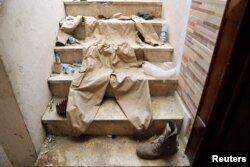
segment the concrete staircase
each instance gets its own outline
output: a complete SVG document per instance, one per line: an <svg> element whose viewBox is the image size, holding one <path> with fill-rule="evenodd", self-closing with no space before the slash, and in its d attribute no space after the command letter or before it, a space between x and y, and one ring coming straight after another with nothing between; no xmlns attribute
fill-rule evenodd
<svg viewBox="0 0 250 167"><path fill-rule="evenodd" d="M162 5L161 0L104 0L106 1L100 0L94 0L80 1L68 0L64 0L66 14L69 15L75 16L79 15L88 16L97 16L101 14L101 15L110 16L116 13L120 12L128 16L136 13L139 11L143 11L147 13L153 14L159 17L161 16L162 9Z"/></svg>
<svg viewBox="0 0 250 167"><path fill-rule="evenodd" d="M153 124L148 133L158 133L162 131L166 122L173 119L180 127L183 119L183 115L179 110L173 95L177 87L177 80L162 80L143 74L142 68L141 71L144 79L149 81L149 86L153 104ZM108 2L110 10L107 10L105 14L109 15L113 14L116 12L125 10L127 15L131 15L136 13L139 11L148 12L152 14L157 15L161 13L162 7L160 0L153 0L148 1L144 0L130 0L126 1L116 0L111 1L111 0L103 2L98 0L94 1L80 1L66 0L64 1L66 13L69 15L87 15L96 16L96 14L104 14L99 12L104 12L101 8L97 13L92 9L98 7L107 9L106 8ZM138 133L127 119L115 101L112 90L108 85L103 103L99 112L86 134L110 134L129 135ZM42 119L42 121L47 131L52 134L61 135L65 135L69 134L69 129L67 126L66 119L57 115L55 106L59 99L67 97L69 92L69 88L74 77L63 73L62 73L60 74L53 74L48 78L48 82L52 94L54 98L54 102L51 110L47 109ZM141 47L139 45L133 46L135 50L137 58L140 61L161 62L172 61L174 48L169 43L163 44L165 45L155 47L151 46ZM89 47L84 43L85 35L84 22L77 29L74 36L82 41L82 44L64 46L60 47L55 47L54 51L60 53L61 62L71 64L76 62L81 63L82 59L82 51L84 47ZM145 20L145 23L152 24L159 35L163 20L162 18L157 18L152 20ZM120 21L133 24L133 21L127 20L129 21ZM112 24L112 20L100 20L105 21ZM134 11L138 6L142 7Z"/></svg>
<svg viewBox="0 0 250 167"><path fill-rule="evenodd" d="M159 17L153 20L145 21L147 23L152 24L158 34L159 34L162 24L164 20L161 18L162 6L161 0L108 0L104 1L98 0L79 1L71 0L64 0L66 14L75 16L79 15L88 16L96 16L100 14L107 16L110 16L117 12L121 12L125 15L131 15L141 11L142 12L153 14ZM175 122L180 129L184 116L182 112L179 109L174 95L177 85L178 80L161 80L144 74L144 79L149 81L150 92L152 102L153 118L153 122L147 134L158 134L162 132L167 122L171 120ZM103 102L94 120L86 132L89 135L135 135L140 135L140 133L136 130L125 116L116 102L114 98L113 93L109 85ZM67 97L70 85L73 77L69 75L61 73L62 74L53 74L48 78L48 82L53 98L52 108L48 107L42 119L42 121L48 133L56 135L66 135L71 134L65 118L59 116L56 112L56 103L61 99ZM172 61L174 48L168 42L165 45L156 47L149 46L141 48L137 46L133 46L138 60L146 60L152 62L161 62ZM61 62L71 64L77 62L81 62L82 58L82 51L85 45L79 45L60 47L55 47L55 52L59 52L61 57ZM154 166L171 165L188 166L186 157L184 162L177 161L179 155L176 155L176 158L160 161L160 163L155 162L149 163L134 158L136 163L131 162L129 166L146 166L149 164ZM84 26L83 24L78 27L74 36L79 39L84 43L85 35ZM119 165L111 162L101 165L108 166ZM88 166L94 165L97 161L93 160L92 164L88 161ZM129 140L124 139L126 142L136 144ZM43 165L39 160L36 165ZM100 139L101 143L106 141L106 139ZM94 150L93 154L98 154L98 151ZM60 140L71 140L69 139L63 139L61 136ZM183 149L180 155L184 156ZM54 163L54 165L62 165L59 163ZM128 155L131 155L131 150L129 150ZM70 163L76 165L82 165L80 164ZM108 22L110 20L103 20ZM92 154L89 152L85 154ZM131 21L126 21L129 22L134 23Z"/></svg>

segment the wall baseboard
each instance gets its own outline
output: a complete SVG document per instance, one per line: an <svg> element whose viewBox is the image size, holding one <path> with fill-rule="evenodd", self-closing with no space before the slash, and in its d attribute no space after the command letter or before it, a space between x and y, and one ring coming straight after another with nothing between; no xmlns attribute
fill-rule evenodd
<svg viewBox="0 0 250 167"><path fill-rule="evenodd" d="M177 101L178 106L180 110L184 115L184 117L182 125L180 132L180 136L179 137L185 147L186 147L191 130L194 120L194 118L188 109L185 105L183 101L179 95L178 92L175 92L174 95Z"/></svg>

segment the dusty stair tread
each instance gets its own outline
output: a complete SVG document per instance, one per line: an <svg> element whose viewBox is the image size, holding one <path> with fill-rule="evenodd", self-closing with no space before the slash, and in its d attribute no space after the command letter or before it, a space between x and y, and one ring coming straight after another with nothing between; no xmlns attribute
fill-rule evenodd
<svg viewBox="0 0 250 167"><path fill-rule="evenodd" d="M83 46L79 44L74 44L76 45L72 45L60 46L55 46L54 49L56 51L71 50L82 50L83 48Z"/></svg>
<svg viewBox="0 0 250 167"><path fill-rule="evenodd" d="M164 45L158 46L145 45L143 46L135 45L131 45L132 48L137 49L155 50L174 51L172 50L174 50L173 46L169 43L165 43ZM73 45L59 46L55 46L54 49L56 51L74 50L81 50L85 47L89 45L90 44L87 44L83 42L84 44L85 45L77 44Z"/></svg>
<svg viewBox="0 0 250 167"><path fill-rule="evenodd" d="M174 96L161 96L157 97L151 97L152 105L153 119L154 121L161 120L179 120L183 119L183 115L178 108L176 101ZM126 121L127 119L117 103L114 98L108 98L103 101L97 114L94 120L95 121ZM66 118L64 118L58 115L56 111L56 105L59 101L63 99L63 98L54 97L53 100L52 110L51 111L48 107L45 112L45 113L42 118L43 123L44 122L53 121L65 121L66 124Z"/></svg>
<svg viewBox="0 0 250 167"><path fill-rule="evenodd" d="M157 25L158 28L161 28L163 23L167 21L166 20L162 18L155 18L151 20L146 20L142 19L141 22L142 23L151 24L155 29ZM96 20L99 22L110 23L120 23L120 24L124 23L129 24L135 24L133 20L122 20L116 19L110 18L112 19L100 19ZM158 33L160 32L155 31ZM81 23L84 24L84 23L85 22Z"/></svg>
<svg viewBox="0 0 250 167"><path fill-rule="evenodd" d="M151 96L161 96L172 95L176 89L177 87L178 80L176 79L168 80L164 79L160 79L147 75L143 74L143 70L142 68L135 74L140 77L140 79L148 80L149 84L149 88ZM60 74L53 74L48 78L48 82L50 87L51 92L53 96L64 97L68 96L70 86L72 81L77 75L73 76L62 73ZM114 95L111 87L110 84L109 84L106 90L105 96L108 97L114 97ZM76 70L76 75L78 72L78 70ZM133 71L132 74L133 76Z"/></svg>
<svg viewBox="0 0 250 167"><path fill-rule="evenodd" d="M112 1L108 0L109 1L92 1L94 0L88 1L70 1L66 0L68 1L64 1L64 3L66 15L77 16L77 15L88 16L93 16L97 17L98 15L102 15L110 17L111 16L116 13L122 13L125 15L129 16L137 13L138 12L142 12L152 14L158 17L161 17L162 13L162 2L158 0L154 0L150 1L146 0L139 0L141 1L135 0L131 0L121 1L123 0L115 1L117 0Z"/></svg>
<svg viewBox="0 0 250 167"><path fill-rule="evenodd" d="M121 4L139 4L143 3L144 4L152 5L152 4L161 6L162 4L162 0L88 0L84 1L76 0L64 0L64 4L81 4L85 5L83 4L99 3L104 3Z"/></svg>
<svg viewBox="0 0 250 167"><path fill-rule="evenodd" d="M149 45L142 46L136 45L132 45L132 49L133 47L135 49L135 53L138 60L144 60L152 62L167 62L172 61L173 56L173 52L174 48L168 43L165 44L160 46L158 46L154 47ZM64 63L68 63L70 64L76 62L82 62L82 52L83 48L87 48L92 44L88 43L84 43L84 44L81 45L81 44L63 46L56 46L54 49L55 52L59 52L61 56L61 62Z"/></svg>
<svg viewBox="0 0 250 167"><path fill-rule="evenodd" d="M150 139L139 140L136 138L125 136L118 136L114 139L110 138L106 136L84 136L76 138L68 137L64 137L56 136L55 141L48 144L46 142L42 145L41 150L36 161L35 166L92 166L90 167L97 166L156 166L190 166L188 159L184 152L186 148L180 143L179 150L175 155L161 158L156 160L145 160L138 157L135 150L137 145L144 142L148 142Z"/></svg>
<svg viewBox="0 0 250 167"><path fill-rule="evenodd" d="M78 72L79 69L78 68L74 68L76 69L76 73L75 75L69 75L64 73L58 74L56 74L52 73L48 79L48 82L56 82L67 81L71 82L74 78L75 76ZM140 68L140 73L138 73L138 76L142 76L140 77L143 78L145 80L160 81L170 81L170 80L161 79L155 78L155 77L144 74L143 70L144 69ZM178 81L176 79L172 80L171 78L171 81Z"/></svg>
<svg viewBox="0 0 250 167"><path fill-rule="evenodd" d="M142 133L137 130L130 122L125 116L121 109L119 107L114 98L105 98L95 118L85 133L85 134L90 135L105 135L109 134L120 135L137 135ZM179 109L177 105L176 99L172 96L163 96L161 97L151 97L152 103L152 107L153 117L152 122L148 130L143 134L158 134L162 132L165 128L166 122L171 121L175 122L180 129L183 119L183 113ZM47 108L47 109L42 118L42 121L47 133L57 135L71 135L71 130L67 123L67 119L58 115L56 111L56 103L61 98L54 98L55 100L52 106L52 109Z"/></svg>
<svg viewBox="0 0 250 167"><path fill-rule="evenodd" d="M157 34L160 34L162 26L166 21L165 19L161 18L155 18L151 20L146 20L142 19L141 22L144 24L150 24L152 25L154 29ZM135 25L134 21L132 20L127 20L109 19L97 19L97 22L101 23L110 24L117 24L121 25L123 24L127 26L128 25ZM85 22L82 22L76 29L74 35L74 37L80 40L84 40L85 38Z"/></svg>

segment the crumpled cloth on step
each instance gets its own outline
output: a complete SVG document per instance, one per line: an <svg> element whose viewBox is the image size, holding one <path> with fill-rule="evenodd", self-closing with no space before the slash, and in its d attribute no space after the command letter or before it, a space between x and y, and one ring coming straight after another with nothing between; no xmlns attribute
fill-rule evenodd
<svg viewBox="0 0 250 167"><path fill-rule="evenodd" d="M60 21L60 30L70 35L73 35L75 31L75 30L79 24L83 21L83 17L81 16L75 16L77 17L71 16L67 16L64 20Z"/></svg>
<svg viewBox="0 0 250 167"><path fill-rule="evenodd" d="M126 43L118 44L96 43L85 50L84 49L82 67L80 68L78 76L72 81L69 94L67 108L67 120L72 130L72 135L78 136L85 132L95 117L103 100L107 86L110 84L117 102L128 119L134 126L134 127L140 131L144 131L148 129L152 119L151 103L149 90L148 81L143 79L139 72L138 63L135 56L134 50Z"/></svg>
<svg viewBox="0 0 250 167"><path fill-rule="evenodd" d="M70 35L66 34L66 33L60 30L59 29L56 39L56 46L65 46Z"/></svg>
<svg viewBox="0 0 250 167"><path fill-rule="evenodd" d="M139 17L135 15L129 16L125 16L120 13L116 13L109 19L99 20L93 17L87 16L84 17L85 29L85 43L88 43L90 45L98 41L110 43L115 44L120 44L126 42L130 44L130 45L139 46L143 46L146 44L145 43L150 45L153 46L159 46L165 44L159 40L159 37L155 30L151 24L146 23L144 19ZM117 20L124 20L121 22L117 22Z"/></svg>
<svg viewBox="0 0 250 167"><path fill-rule="evenodd" d="M60 20L59 26L60 24L60 28L57 35L56 40L56 46L65 46L67 42L69 37L74 35L76 29L83 20L83 17L81 16L73 17L75 16L67 16L66 18L61 21Z"/></svg>

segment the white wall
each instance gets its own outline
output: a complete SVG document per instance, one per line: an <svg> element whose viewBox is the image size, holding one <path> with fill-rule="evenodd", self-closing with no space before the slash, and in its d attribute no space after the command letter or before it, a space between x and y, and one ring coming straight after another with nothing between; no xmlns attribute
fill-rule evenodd
<svg viewBox="0 0 250 167"><path fill-rule="evenodd" d="M180 69L183 51L184 47L184 43L186 34L188 19L190 10L191 0L163 0L163 18L167 20L169 24L169 29L168 27L169 35L169 39L170 45L171 43L174 48L174 62L176 63L178 70Z"/></svg>
<svg viewBox="0 0 250 167"><path fill-rule="evenodd" d="M13 166L21 167L22 166L29 166L33 165L35 161L37 156L34 145L32 141L22 116L22 114L18 105L12 88L12 84L11 84L5 69L1 57L0 58L0 115L0 144ZM0 162L0 166L6 166L6 164L2 165ZM4 161L1 157L0 161Z"/></svg>
<svg viewBox="0 0 250 167"><path fill-rule="evenodd" d="M0 56L2 59L8 76L12 85L15 96L35 148L38 152L45 135L41 122L41 118L51 97L51 96L47 83L47 79L51 72L51 67L54 60L53 53L53 49L59 22L65 15L64 11L63 0L4 0L0 8Z"/></svg>

